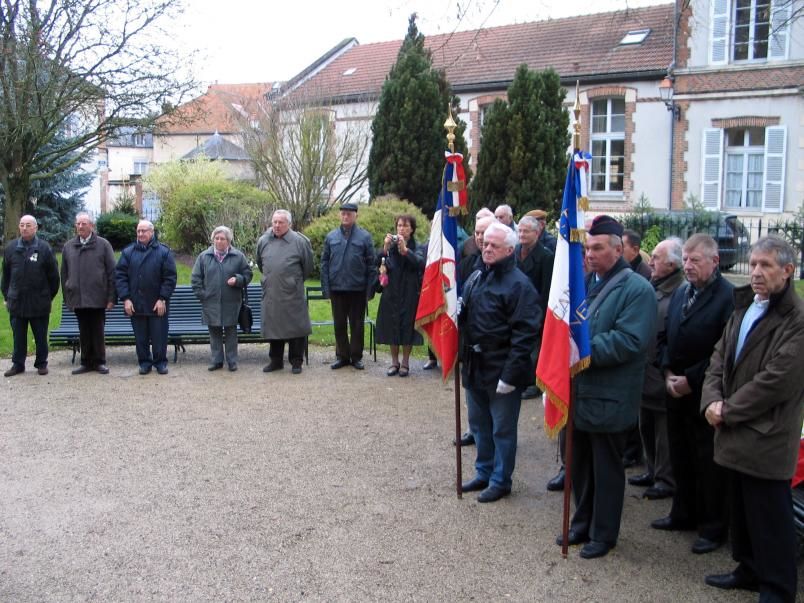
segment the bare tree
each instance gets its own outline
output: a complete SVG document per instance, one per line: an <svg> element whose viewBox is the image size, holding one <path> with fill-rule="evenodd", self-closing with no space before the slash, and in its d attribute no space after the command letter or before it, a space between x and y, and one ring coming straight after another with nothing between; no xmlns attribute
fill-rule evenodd
<svg viewBox="0 0 804 603"><path fill-rule="evenodd" d="M181 0L0 0L0 180L4 193L4 233L6 240L13 238L33 181L52 176L77 163L85 163L101 143L121 126L150 127L162 107L179 101L196 86L184 68L189 57L180 57L160 44L171 37L161 26L173 24L182 7ZM59 136L60 144L52 144Z"/></svg>
<svg viewBox="0 0 804 603"><path fill-rule="evenodd" d="M245 148L252 161L259 185L270 192L280 207L286 208L293 214L295 223L301 228L322 211L334 205L351 199L363 189L366 182L366 163L371 141L369 121L357 119L338 119L334 109L309 102L304 98L294 96L272 103L266 100L257 104L256 114L248 115L238 114Z"/></svg>

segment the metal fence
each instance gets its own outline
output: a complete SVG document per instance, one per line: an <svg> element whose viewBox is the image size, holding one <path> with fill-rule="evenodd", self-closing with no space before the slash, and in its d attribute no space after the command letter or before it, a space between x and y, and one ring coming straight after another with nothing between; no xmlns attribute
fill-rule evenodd
<svg viewBox="0 0 804 603"><path fill-rule="evenodd" d="M749 275L749 257L751 244L763 236L776 235L788 241L798 252L798 279L804 279L804 218L781 220L770 218L739 218L733 214L678 212L667 214L658 214L648 213L639 215L631 214L624 217L625 226L639 232L641 236L654 242L673 236L677 236L684 240L694 233L702 233L709 234L719 243L721 269L734 274Z"/></svg>

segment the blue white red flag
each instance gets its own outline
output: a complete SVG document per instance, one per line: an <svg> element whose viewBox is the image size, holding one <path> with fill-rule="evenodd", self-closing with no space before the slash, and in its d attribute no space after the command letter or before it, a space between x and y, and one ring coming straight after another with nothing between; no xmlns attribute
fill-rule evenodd
<svg viewBox="0 0 804 603"><path fill-rule="evenodd" d="M588 209L587 190L588 154L576 150L570 161L564 190L551 285L541 347L536 373L537 382L546 394L545 415L545 426L549 435L554 436L566 423L570 408L571 377L589 366L591 349L587 318L586 295L583 262L583 246L585 238L584 210Z"/></svg>
<svg viewBox="0 0 804 603"><path fill-rule="evenodd" d="M442 370L442 377L446 381L452 372L456 363L458 348L457 303L458 294L456 272L457 228L456 214L465 212L466 196L461 154L446 152L446 163L437 205L432 222L426 264L415 322L416 327L427 339L431 348L439 359Z"/></svg>

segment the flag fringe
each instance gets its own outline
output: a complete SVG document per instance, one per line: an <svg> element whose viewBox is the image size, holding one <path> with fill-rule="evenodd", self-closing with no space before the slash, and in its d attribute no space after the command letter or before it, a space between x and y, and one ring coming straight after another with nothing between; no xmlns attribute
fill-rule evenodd
<svg viewBox="0 0 804 603"><path fill-rule="evenodd" d="M566 402L560 398L552 388L537 376L536 381L537 385L545 392L545 394L561 413L562 419L556 425L552 426L548 425L545 414L544 428L547 434L551 439L555 438L566 423L568 414L568 406Z"/></svg>
<svg viewBox="0 0 804 603"><path fill-rule="evenodd" d="M585 370L590 367L591 360L589 356L588 356L580 360L570 367L570 373L571 377L575 376L579 373Z"/></svg>
<svg viewBox="0 0 804 603"><path fill-rule="evenodd" d="M451 217L455 217L460 215L464 215L468 214L467 208L463 206L459 207L448 207L448 213Z"/></svg>
<svg viewBox="0 0 804 603"><path fill-rule="evenodd" d="M428 332L420 327L418 319L415 323L415 327L426 341L429 348L436 357L440 366L444 366L442 355L433 342ZM455 361L448 371L447 375L443 375L443 371L440 371L442 376L442 382L447 383L452 376L459 363L457 357ZM442 309L433 314L433 319L439 315L444 313L444 309Z"/></svg>
<svg viewBox="0 0 804 603"><path fill-rule="evenodd" d="M578 198L578 205L584 212L588 212L590 208L589 200L586 196L582 196Z"/></svg>
<svg viewBox="0 0 804 603"><path fill-rule="evenodd" d="M578 243L585 243L586 239L586 231L582 229L570 229L570 241Z"/></svg>

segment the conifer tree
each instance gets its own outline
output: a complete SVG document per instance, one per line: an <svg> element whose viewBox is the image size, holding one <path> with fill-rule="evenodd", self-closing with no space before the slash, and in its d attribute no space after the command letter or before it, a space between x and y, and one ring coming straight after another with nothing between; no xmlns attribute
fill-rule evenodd
<svg viewBox="0 0 804 603"><path fill-rule="evenodd" d="M530 71L524 63L518 68L507 95L508 102L498 101L487 110L481 132L481 149L478 159L477 174L472 184L473 205L494 207L503 202L508 203L517 215L534 208L555 211L559 208L566 171L567 160L569 115L562 103L567 93L561 86L558 74L552 69L539 72Z"/></svg>
<svg viewBox="0 0 804 603"><path fill-rule="evenodd" d="M433 69L430 52L425 48L423 35L417 30L414 13L409 20L408 31L394 64L382 88L378 109L372 124L373 138L368 167L369 190L372 197L387 194L394 194L413 203L430 216L434 211L444 166L444 151L446 147L446 132L443 127L447 114L448 102L453 108L453 116L459 126L456 130L455 150L464 153L466 167L469 160L463 135L466 124L457 117L458 99L452 95L451 88L443 73Z"/></svg>

